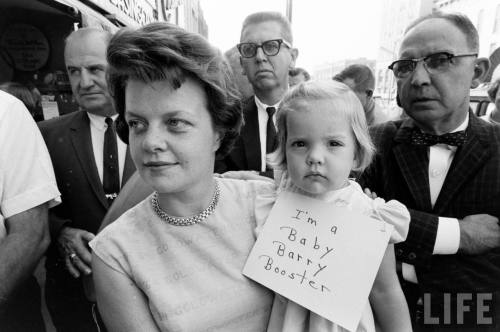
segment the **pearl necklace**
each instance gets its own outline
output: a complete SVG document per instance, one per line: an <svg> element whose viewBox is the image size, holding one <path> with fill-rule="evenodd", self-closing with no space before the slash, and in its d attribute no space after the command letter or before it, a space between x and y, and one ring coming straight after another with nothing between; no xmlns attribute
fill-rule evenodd
<svg viewBox="0 0 500 332"><path fill-rule="evenodd" d="M215 192L213 197L208 207L204 210L198 214L190 217L174 217L169 215L164 211L163 211L159 205L158 198L158 192L156 191L151 198L151 202L153 209L158 217L162 220L172 225L179 226L188 226L196 224L202 221L212 214L218 202L220 195L220 191L219 186L217 181L215 181Z"/></svg>

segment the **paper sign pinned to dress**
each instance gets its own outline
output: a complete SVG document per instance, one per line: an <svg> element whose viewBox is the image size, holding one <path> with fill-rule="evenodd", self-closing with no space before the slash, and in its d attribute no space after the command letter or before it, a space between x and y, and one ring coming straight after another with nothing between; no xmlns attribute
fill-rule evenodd
<svg viewBox="0 0 500 332"><path fill-rule="evenodd" d="M369 294L389 240L393 226L366 216L350 209L289 192L281 192L245 264L243 274L306 308L351 331L356 330L368 300Z"/></svg>

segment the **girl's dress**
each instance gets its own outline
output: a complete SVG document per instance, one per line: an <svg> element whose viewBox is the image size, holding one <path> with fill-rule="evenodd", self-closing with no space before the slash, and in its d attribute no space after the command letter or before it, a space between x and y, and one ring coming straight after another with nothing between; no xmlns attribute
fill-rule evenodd
<svg viewBox="0 0 500 332"><path fill-rule="evenodd" d="M358 183L349 180L349 184L344 188L327 193L324 200L340 207L346 207L395 226L390 238L390 243L397 243L405 240L408 232L410 217L408 210L404 205L394 200L387 202L380 198L372 199L365 195ZM349 331L314 313L294 302L276 293L267 332L304 332L311 331L334 332L344 332ZM278 194L282 191L301 192L298 188L291 183L286 171L282 172L276 179L279 184L277 192L258 195L256 206L256 214L257 224L256 233L259 234L273 206ZM355 332L375 332L374 317L368 300L358 326Z"/></svg>
<svg viewBox="0 0 500 332"><path fill-rule="evenodd" d="M125 213L116 221L100 232L90 244L95 254L114 270L127 276L146 296L152 316L161 331L239 331L260 332L265 331L268 321L273 295L271 291L243 276L241 272L247 257L255 241L255 204L257 195L275 191L275 184L261 181L244 181L219 178L220 194L219 201L213 213L202 222L189 226L174 226L163 221L155 214L149 197Z"/></svg>

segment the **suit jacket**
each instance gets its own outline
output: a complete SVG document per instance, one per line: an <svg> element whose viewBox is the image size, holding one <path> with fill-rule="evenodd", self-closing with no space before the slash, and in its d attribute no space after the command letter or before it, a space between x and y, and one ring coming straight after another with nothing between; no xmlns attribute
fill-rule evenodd
<svg viewBox="0 0 500 332"><path fill-rule="evenodd" d="M396 246L396 255L397 259L415 266L420 289L424 292L455 292L500 290L500 249L493 250L481 255L473 256L460 254L452 255L432 255L438 224L438 216L462 219L468 215L484 213L500 217L500 127L481 120L470 112L466 143L458 148L434 207L431 204L428 174L428 147L411 145L408 141L414 124L411 119L385 123L371 129L377 153L373 162L360 178L360 184L371 189L386 200L397 199L410 209L411 219L409 232L406 242Z"/></svg>
<svg viewBox="0 0 500 332"><path fill-rule="evenodd" d="M59 256L56 246L56 240L62 225L67 224L71 227L85 230L96 234L109 206L97 171L91 139L90 126L90 121L86 112L79 111L38 123L49 152L54 168L57 184L61 194L62 203L49 211L49 222L51 230L52 243L47 255L47 278L53 277L57 279L58 287L64 288L65 284L74 284L73 279L65 269L63 258ZM122 176L122 187L135 169L128 150Z"/></svg>
<svg viewBox="0 0 500 332"><path fill-rule="evenodd" d="M216 172L221 173L226 171L243 170L250 170L261 171L261 146L259 133L258 110L255 101L255 97L253 96L244 101L243 108L244 124L232 150L222 161L217 161L215 169Z"/></svg>

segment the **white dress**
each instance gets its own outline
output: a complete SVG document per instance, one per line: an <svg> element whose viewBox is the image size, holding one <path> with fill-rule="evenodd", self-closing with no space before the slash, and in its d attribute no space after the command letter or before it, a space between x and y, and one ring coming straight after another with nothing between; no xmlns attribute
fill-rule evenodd
<svg viewBox="0 0 500 332"><path fill-rule="evenodd" d="M341 189L329 192L324 200L336 205L349 208L386 222L394 226L390 239L390 243L397 243L405 240L409 229L410 215L406 207L400 203L394 200L387 202L380 198L372 199L365 195L358 183L350 180L348 186ZM347 330L288 299L276 293L267 332L346 332ZM293 185L288 177L287 172L283 172L276 181L280 184L277 192L263 194L258 197L256 209L257 226L256 233L260 232L273 205L278 195L282 190L294 192L299 192L298 188ZM373 314L368 300L363 312L356 332L375 332L375 326Z"/></svg>

